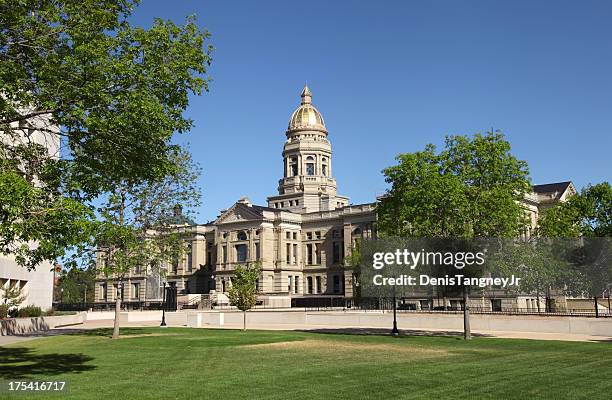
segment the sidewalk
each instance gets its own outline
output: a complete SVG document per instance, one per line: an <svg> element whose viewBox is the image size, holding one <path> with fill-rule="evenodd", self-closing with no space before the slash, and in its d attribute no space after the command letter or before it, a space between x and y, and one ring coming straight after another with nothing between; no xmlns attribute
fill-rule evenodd
<svg viewBox="0 0 612 400"><path fill-rule="evenodd" d="M573 334L526 332L472 330L473 337L520 339L548 340L599 342L612 343L612 336L600 336ZM380 328L357 328L332 326L326 325L307 326L296 324L258 324L246 323L249 330L295 330L318 333L353 334L376 334L381 335L390 333L390 329ZM81 330L87 330L113 327L113 319L88 321L80 325L57 328L47 331L34 334L19 336L0 336L0 346L51 336L77 332ZM463 332L459 330L425 329L404 329L400 327L400 334L408 336L430 336L434 335L463 337ZM159 321L145 321L122 324L121 327L159 327ZM195 329L205 329L209 328L220 329L242 329L242 324L225 324L220 327L191 328Z"/></svg>

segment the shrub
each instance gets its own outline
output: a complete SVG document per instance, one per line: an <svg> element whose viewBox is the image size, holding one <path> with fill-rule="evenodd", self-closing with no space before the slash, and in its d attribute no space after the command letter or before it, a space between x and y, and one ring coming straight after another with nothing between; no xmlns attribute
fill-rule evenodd
<svg viewBox="0 0 612 400"><path fill-rule="evenodd" d="M8 317L8 305L4 304L0 304L0 319L4 319Z"/></svg>
<svg viewBox="0 0 612 400"><path fill-rule="evenodd" d="M42 315L42 311L40 307L36 306L31 306L31 305L19 309L17 313L17 317L39 317Z"/></svg>
<svg viewBox="0 0 612 400"><path fill-rule="evenodd" d="M56 311L52 308L51 308L44 312L45 317L46 316L51 316L55 315Z"/></svg>

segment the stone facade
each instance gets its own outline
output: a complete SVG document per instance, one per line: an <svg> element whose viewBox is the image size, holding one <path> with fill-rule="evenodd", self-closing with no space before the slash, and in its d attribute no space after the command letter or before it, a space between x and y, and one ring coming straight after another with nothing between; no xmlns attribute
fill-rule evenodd
<svg viewBox="0 0 612 400"><path fill-rule="evenodd" d="M210 294L219 302L228 301L224 294L230 289L233 272L237 265L253 262L261 262L262 273L257 284L261 300L266 304L290 305L293 298L353 297L353 277L351 271L344 267L344 260L358 240L376 237L376 220L375 203L352 205L347 197L338 195L336 181L332 174L332 150L323 118L312 102L312 94L306 86L301 95L301 103L290 118L283 151L283 177L279 180L278 194L268 198L268 206L253 205L247 198L241 199L219 215L217 219L210 224L175 226L185 235L191 249L185 258L167 268L166 281L178 288L179 295ZM161 300L160 278L145 270L131 272L123 289L123 298L126 303ZM527 197L524 204L535 229L539 215L543 208L574 193L573 184L567 183L534 186L534 192ZM114 280L100 276L96 286L96 302L114 302L117 292ZM418 302L420 309L422 301L432 304L429 299Z"/></svg>

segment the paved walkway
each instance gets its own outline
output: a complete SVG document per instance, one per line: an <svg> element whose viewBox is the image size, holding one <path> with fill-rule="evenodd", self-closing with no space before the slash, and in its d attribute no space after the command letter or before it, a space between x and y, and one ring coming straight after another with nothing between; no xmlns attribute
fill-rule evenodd
<svg viewBox="0 0 612 400"><path fill-rule="evenodd" d="M544 333L530 332L494 331L482 331L478 330L472 332L474 337L501 338L547 340L576 341L601 342L612 343L612 336L599 336L572 334ZM354 334L388 334L391 329L375 328L339 328L335 326L318 325L314 326L300 326L296 324L248 324L248 329L269 330L294 330L323 333ZM41 338L86 330L104 328L112 328L114 320L92 320L79 325L58 328L39 333L20 336L0 336L0 346ZM423 336L437 335L462 337L464 332L453 330L442 330L430 329L426 330L408 329L400 329L400 334L404 335ZM159 326L159 321L145 321L123 324L122 327L154 327ZM220 329L242 329L242 324L226 324ZM218 329L220 327L210 327Z"/></svg>

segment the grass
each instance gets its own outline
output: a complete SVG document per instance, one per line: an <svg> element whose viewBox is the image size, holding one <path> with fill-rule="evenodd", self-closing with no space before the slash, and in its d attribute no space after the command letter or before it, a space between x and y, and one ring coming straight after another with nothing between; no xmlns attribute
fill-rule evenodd
<svg viewBox="0 0 612 400"><path fill-rule="evenodd" d="M608 343L590 343L476 338L469 343L455 337L434 337L412 336L400 337L329 334L296 332L212 330L177 328L122 328L123 339L109 340L109 330L98 330L79 334L51 337L0 347L0 380L66 380L69 386L68 393L60 395L30 395L36 399L50 398L75 399L316 399L541 399L609 399L612 392L612 345Z"/></svg>

